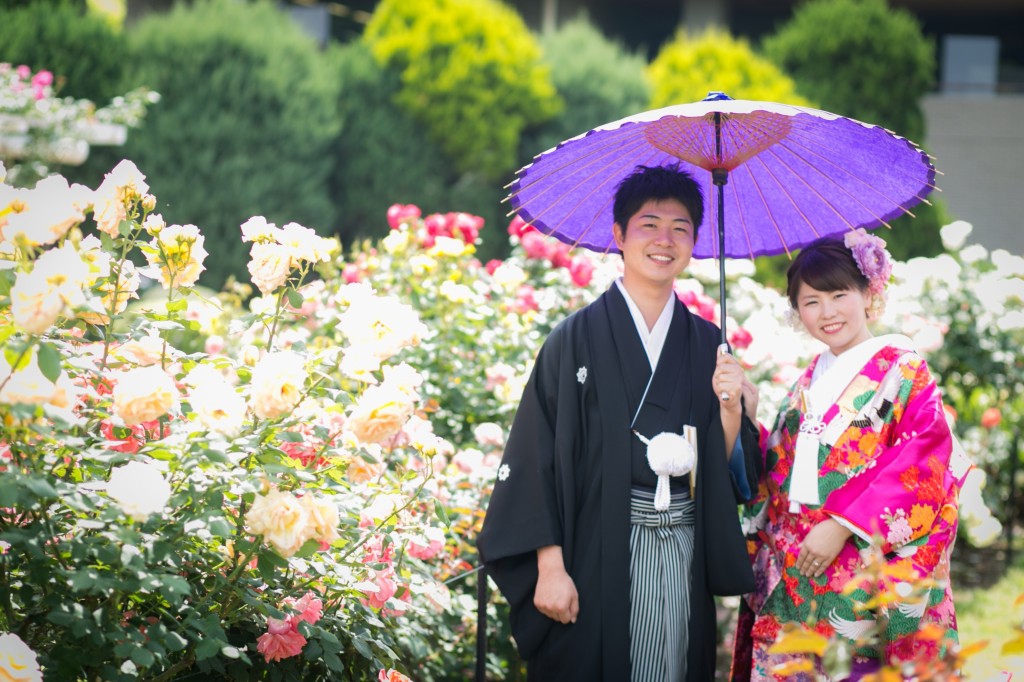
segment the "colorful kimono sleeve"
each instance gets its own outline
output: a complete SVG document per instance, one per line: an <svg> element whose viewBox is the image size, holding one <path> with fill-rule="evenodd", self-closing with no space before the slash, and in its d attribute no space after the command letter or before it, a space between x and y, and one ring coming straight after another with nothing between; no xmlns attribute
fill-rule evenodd
<svg viewBox="0 0 1024 682"><path fill-rule="evenodd" d="M893 371L914 370L913 387L905 409L900 416L897 405L892 441L874 460L871 466L831 493L823 506L823 510L860 530L863 536L881 535L884 541L882 550L887 553L929 533L935 524L952 488L956 483L949 471L952 438L946 422L938 389L921 362L917 367L906 368L896 367Z"/></svg>

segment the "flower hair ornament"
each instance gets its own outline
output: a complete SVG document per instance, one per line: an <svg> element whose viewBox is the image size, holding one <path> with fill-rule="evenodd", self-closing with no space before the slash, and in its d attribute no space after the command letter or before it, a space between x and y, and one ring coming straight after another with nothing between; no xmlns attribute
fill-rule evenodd
<svg viewBox="0 0 1024 682"><path fill-rule="evenodd" d="M882 238L869 234L862 228L845 233L844 242L845 246L850 249L852 256L860 271L868 281L871 301L867 312L870 319L878 318L884 311L886 296L886 288L891 278L893 267L891 256L885 247L886 243Z"/></svg>

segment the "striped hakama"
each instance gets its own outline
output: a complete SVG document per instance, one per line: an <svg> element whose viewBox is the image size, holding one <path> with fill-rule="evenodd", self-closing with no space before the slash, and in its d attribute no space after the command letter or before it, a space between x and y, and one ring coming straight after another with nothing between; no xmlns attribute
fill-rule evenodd
<svg viewBox="0 0 1024 682"><path fill-rule="evenodd" d="M694 552L694 531L695 505L687 490L673 492L669 509L661 513L654 508L654 492L634 488L631 495L630 575L630 653L632 682L682 682L685 678L690 602L691 565Z"/></svg>

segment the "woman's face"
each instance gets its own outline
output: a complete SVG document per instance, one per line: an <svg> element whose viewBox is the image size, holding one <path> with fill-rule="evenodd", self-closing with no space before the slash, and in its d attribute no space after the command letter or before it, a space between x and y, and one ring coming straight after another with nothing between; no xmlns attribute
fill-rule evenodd
<svg viewBox="0 0 1024 682"><path fill-rule="evenodd" d="M828 292L819 291L802 281L797 296L797 311L801 321L810 334L827 345L834 355L838 355L866 340L872 336L867 326L868 318L867 310L870 303L868 292L857 289L847 289Z"/></svg>

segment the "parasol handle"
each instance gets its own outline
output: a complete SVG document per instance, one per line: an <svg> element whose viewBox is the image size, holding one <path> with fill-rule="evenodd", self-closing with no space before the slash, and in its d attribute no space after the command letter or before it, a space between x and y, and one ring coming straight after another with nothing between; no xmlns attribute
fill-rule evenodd
<svg viewBox="0 0 1024 682"><path fill-rule="evenodd" d="M720 281L719 285L720 293L720 327L722 344L727 344L726 321L725 260L724 262L725 239L724 206L724 187L728 181L728 169L722 168L716 168L711 171L714 184L717 188L718 202L717 219L718 235L718 256Z"/></svg>

